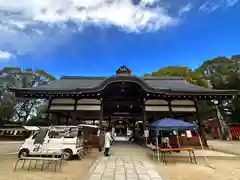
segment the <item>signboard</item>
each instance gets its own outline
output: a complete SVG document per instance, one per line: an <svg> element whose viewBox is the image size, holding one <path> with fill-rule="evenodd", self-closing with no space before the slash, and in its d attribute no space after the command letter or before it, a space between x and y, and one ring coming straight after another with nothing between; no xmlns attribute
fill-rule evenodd
<svg viewBox="0 0 240 180"><path fill-rule="evenodd" d="M177 131L174 130L173 133L173 135L177 135Z"/></svg>
<svg viewBox="0 0 240 180"><path fill-rule="evenodd" d="M186 130L186 134L188 138L191 138L192 136L192 134L190 130Z"/></svg>

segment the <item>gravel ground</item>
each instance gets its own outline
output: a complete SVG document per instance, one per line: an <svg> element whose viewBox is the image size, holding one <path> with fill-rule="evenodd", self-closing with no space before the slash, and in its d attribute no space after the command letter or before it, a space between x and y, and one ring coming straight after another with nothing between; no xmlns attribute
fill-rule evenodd
<svg viewBox="0 0 240 180"><path fill-rule="evenodd" d="M191 164L188 160L186 153L174 153L170 156L168 165L164 165L160 162L155 162L156 167L159 172L164 178L164 180L240 180L240 157L224 153L207 150L203 152L199 150L196 150L196 154L198 162L198 164ZM0 180L56 180L54 179L63 180L83 180L87 177L89 169L91 165L98 158L96 157L101 155L97 153L93 153L94 156L85 157L82 161L76 160L66 162L63 166L61 171L56 173L47 171L41 172L38 170L33 170L29 172L25 169L17 169L17 172L13 172L13 168L16 161L16 155L2 155L5 154L16 152L22 142L17 142L13 143L9 142L0 142ZM144 148L134 145L124 145L115 145L111 150L113 154L132 155L137 155L143 158L148 158L151 162L152 159L150 151ZM203 155L208 156L208 163L214 168L211 168L205 165Z"/></svg>
<svg viewBox="0 0 240 180"><path fill-rule="evenodd" d="M21 145L24 143L19 141L14 142L16 141L0 141L0 155L11 153L16 153Z"/></svg>
<svg viewBox="0 0 240 180"><path fill-rule="evenodd" d="M95 161L97 157L98 156L87 156L82 160L74 160L66 162L62 165L62 169L57 171L58 172L51 172L51 168L47 169L44 170L46 171L40 172L39 167L40 169L40 163L38 167L38 169L33 168L28 173L27 168L27 162L24 169L21 169L21 163L19 163L19 168L16 169L16 172L12 172L16 161L16 155L1 155L0 158L0 180L53 180L83 180L87 178L89 168Z"/></svg>
<svg viewBox="0 0 240 180"><path fill-rule="evenodd" d="M218 151L229 153L236 154L234 155L239 155L240 157L240 141L231 141L215 140L208 140L208 145L211 146L209 147Z"/></svg>
<svg viewBox="0 0 240 180"><path fill-rule="evenodd" d="M178 157L174 157L170 158L170 161L166 166L159 162L156 162L157 169L160 174L167 180L240 180L240 160L238 156L238 158L232 157L220 157L216 156L214 157L209 157L208 160L208 165L206 165L203 157L197 157L198 163L199 164L191 164L188 160L187 158Z"/></svg>

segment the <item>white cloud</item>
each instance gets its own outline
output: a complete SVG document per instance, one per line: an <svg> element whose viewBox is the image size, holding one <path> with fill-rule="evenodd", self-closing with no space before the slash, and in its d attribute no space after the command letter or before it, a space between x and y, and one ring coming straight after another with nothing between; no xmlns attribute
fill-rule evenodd
<svg viewBox="0 0 240 180"><path fill-rule="evenodd" d="M178 18L170 15L165 7L161 6L149 7L147 6L156 4L160 0L143 0L137 4L132 3L132 0L20 0L0 0L0 49L6 49L18 53L22 53L34 50L43 43L47 42L48 46L61 42L64 37L68 36L72 33L83 29L85 25L91 24L100 26L109 24L120 28L127 31L139 32L144 29L147 30L155 30L172 26L177 25ZM74 22L74 26L70 28L66 25L70 22Z"/></svg>
<svg viewBox="0 0 240 180"><path fill-rule="evenodd" d="M179 14L181 15L188 12L193 8L193 4L189 2L187 3L189 4L187 4L181 8L180 9Z"/></svg>
<svg viewBox="0 0 240 180"><path fill-rule="evenodd" d="M235 5L240 1L238 0L226 0L226 5L229 7L231 7Z"/></svg>
<svg viewBox="0 0 240 180"><path fill-rule="evenodd" d="M112 25L121 28L122 30L134 32L151 31L172 27L177 25L183 13L185 14L191 10L194 4L188 0L125 0L0 0L0 49L4 49L17 54L52 47L60 43L62 43L75 32L83 30L86 25L92 25L99 26ZM228 1L228 5L236 3L235 0L222 0L224 1ZM209 7L209 3L206 3L206 5L202 5L201 10L205 9ZM216 6L213 2L213 4L212 10Z"/></svg>
<svg viewBox="0 0 240 180"><path fill-rule="evenodd" d="M0 62L2 60L6 60L14 57L13 54L9 53L11 52L5 51L1 51L0 49Z"/></svg>
<svg viewBox="0 0 240 180"><path fill-rule="evenodd" d="M201 11L205 11L210 12L214 11L218 9L224 5L227 7L231 7L235 5L240 1L238 0L209 0L205 1L200 7L199 10Z"/></svg>
<svg viewBox="0 0 240 180"><path fill-rule="evenodd" d="M216 10L223 4L225 0L209 0L207 1L200 6L199 10L202 11L206 11L211 12Z"/></svg>

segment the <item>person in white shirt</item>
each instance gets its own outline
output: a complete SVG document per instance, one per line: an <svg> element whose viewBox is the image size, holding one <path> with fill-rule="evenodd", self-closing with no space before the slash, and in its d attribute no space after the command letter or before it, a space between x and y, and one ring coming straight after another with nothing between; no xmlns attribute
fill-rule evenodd
<svg viewBox="0 0 240 180"><path fill-rule="evenodd" d="M111 144L111 140L112 142L113 140L110 133L111 130L109 128L105 134L105 138L104 145L105 150L104 154L105 156L109 156L109 152Z"/></svg>
<svg viewBox="0 0 240 180"><path fill-rule="evenodd" d="M167 136L163 137L161 137L161 141L162 143L164 148L171 148L170 141L169 137Z"/></svg>
<svg viewBox="0 0 240 180"><path fill-rule="evenodd" d="M163 134L162 132L161 143L162 143L164 148L172 148L170 144L170 140L168 136L169 136L169 134L165 132Z"/></svg>

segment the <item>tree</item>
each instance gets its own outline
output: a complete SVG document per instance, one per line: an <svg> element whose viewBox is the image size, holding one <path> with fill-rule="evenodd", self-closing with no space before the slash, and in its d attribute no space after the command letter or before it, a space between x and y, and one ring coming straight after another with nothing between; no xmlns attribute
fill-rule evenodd
<svg viewBox="0 0 240 180"><path fill-rule="evenodd" d="M204 87L209 87L209 84L207 80L199 73L188 68L189 67L181 66L167 66L160 69L149 74L145 74L145 76L175 76L182 77L188 82L192 84ZM201 114L203 114L206 116L208 116L212 114L212 108L213 107L209 106L209 102L204 102L204 101L199 104L200 106L205 108L200 108Z"/></svg>
<svg viewBox="0 0 240 180"><path fill-rule="evenodd" d="M208 80L213 88L218 89L240 89L240 84L236 81L240 81L240 74L239 70L240 56L236 55L229 58L222 56L217 57L212 59L213 60L208 60L204 61L202 65L198 67L195 71L200 74L207 80Z"/></svg>
<svg viewBox="0 0 240 180"><path fill-rule="evenodd" d="M7 86L1 86L0 89L0 120L6 120L10 118L9 116L13 110L15 103L16 105L16 100L13 94L14 93L12 93L7 90Z"/></svg>
<svg viewBox="0 0 240 180"><path fill-rule="evenodd" d="M48 125L49 122L46 122L46 118L47 114L46 115L47 107L48 104L46 100L42 103L36 108L34 109L36 110L33 116L30 117L28 121L24 122L25 125L40 125L45 126L43 125Z"/></svg>
<svg viewBox="0 0 240 180"><path fill-rule="evenodd" d="M188 68L189 67L181 66L167 66L148 74L145 74L145 76L177 76L182 77L187 81L192 84L198 85L200 86L207 87L209 86L207 81L203 78L201 74Z"/></svg>
<svg viewBox="0 0 240 180"><path fill-rule="evenodd" d="M240 89L240 55L234 55L230 58L229 58L221 56L214 58L211 60L204 61L202 65L196 69L196 72L200 73L206 80L208 80L212 87L218 89ZM226 104L222 107L227 107L229 108L233 105L227 105L230 104L225 101L223 101L219 104ZM236 104L235 105L239 104L238 100L236 99L235 99L232 104ZM231 108L238 113L240 109L235 109Z"/></svg>
<svg viewBox="0 0 240 180"><path fill-rule="evenodd" d="M42 70L38 69L34 70L30 69L22 69L15 67L6 67L1 70L0 69L0 74L3 80L4 80L2 84L6 86L6 85L21 88L27 88L36 87L40 85L46 84L51 81L56 79L55 77L49 74ZM18 100L16 104L9 104L8 107L13 106L12 110L10 114L14 114L15 115L11 118L15 121L27 122L30 118L38 113L38 107L42 104L44 104L44 101L40 99L35 100L27 99L28 100L22 99L22 100Z"/></svg>
<svg viewBox="0 0 240 180"><path fill-rule="evenodd" d="M240 89L240 83L239 85L240 75L240 70L239 72L240 64L240 55L233 55L233 56L229 58L227 57L221 56L211 59L213 60L208 60L204 61L202 65L198 67L195 71L199 73L207 80L208 80L212 87L218 89ZM224 132L227 131L228 127L227 126L226 121L231 122L236 121L236 122L240 120L240 108L239 104L240 102L238 98L233 99L235 100L223 100L219 102L218 106L216 106L217 110L221 115L222 116L219 115L218 117L223 127L222 131L222 135L226 134L228 134ZM228 118L230 114L232 114L232 118Z"/></svg>

